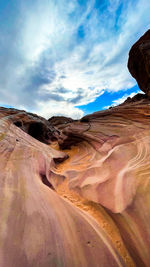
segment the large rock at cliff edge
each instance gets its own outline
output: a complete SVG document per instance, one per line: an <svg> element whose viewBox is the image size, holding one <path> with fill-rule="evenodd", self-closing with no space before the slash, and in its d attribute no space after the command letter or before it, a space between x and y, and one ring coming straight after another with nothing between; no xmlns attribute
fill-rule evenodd
<svg viewBox="0 0 150 267"><path fill-rule="evenodd" d="M141 90L149 95L150 95L150 30L148 30L132 47L129 53L128 67L131 74L136 80Z"/></svg>

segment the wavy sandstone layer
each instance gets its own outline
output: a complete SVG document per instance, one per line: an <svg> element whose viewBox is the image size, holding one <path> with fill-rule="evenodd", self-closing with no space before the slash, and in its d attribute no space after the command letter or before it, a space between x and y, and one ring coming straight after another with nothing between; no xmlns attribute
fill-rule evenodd
<svg viewBox="0 0 150 267"><path fill-rule="evenodd" d="M54 173L56 168L55 162L65 159L66 157L65 153L57 151L33 138L11 123L13 118L3 117L1 112L0 127L0 153L1 157L0 164L1 175L0 184L0 267L40 266L44 267L51 266L90 266L125 266L125 263L119 254L111 241L95 220L86 213L81 211L59 196L54 189L57 185L56 181L61 182L65 177Z"/></svg>
<svg viewBox="0 0 150 267"><path fill-rule="evenodd" d="M76 153L73 154L69 163L66 168L60 167L56 170L59 174L66 176L68 180L68 187L76 192L85 199L98 203L104 207L108 215L112 218L119 230L126 246L135 263L139 266L149 266L150 258L150 182L149 182L150 168L150 101L144 97L140 96L140 100L135 102L135 98L124 104L106 111L97 112L91 115L85 117L80 121L71 123L64 126L63 134L65 135L64 139L59 141L61 147L66 148L70 145L70 141L74 139L79 140L73 144L77 147L70 150L76 149Z"/></svg>

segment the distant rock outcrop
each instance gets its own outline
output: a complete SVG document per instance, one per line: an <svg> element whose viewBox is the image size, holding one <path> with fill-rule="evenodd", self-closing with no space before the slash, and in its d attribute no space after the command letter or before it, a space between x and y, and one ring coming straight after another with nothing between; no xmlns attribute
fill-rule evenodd
<svg viewBox="0 0 150 267"><path fill-rule="evenodd" d="M27 112L23 110L19 110L11 108L11 109L0 107L0 118L3 117L7 118L11 121L18 127L33 137L42 142L48 144L52 142L50 141L54 141L57 140L59 136L59 132L57 128L57 131L50 123L50 122L45 119L44 118L32 113Z"/></svg>
<svg viewBox="0 0 150 267"><path fill-rule="evenodd" d="M136 80L138 84L140 89L144 92L150 96L150 30L148 30L132 47L129 53L128 67L131 74Z"/></svg>
<svg viewBox="0 0 150 267"><path fill-rule="evenodd" d="M65 125L69 123L72 123L74 120L71 118L63 116L54 116L49 119L48 120L51 125L55 127L55 126L60 129L64 127L62 126Z"/></svg>

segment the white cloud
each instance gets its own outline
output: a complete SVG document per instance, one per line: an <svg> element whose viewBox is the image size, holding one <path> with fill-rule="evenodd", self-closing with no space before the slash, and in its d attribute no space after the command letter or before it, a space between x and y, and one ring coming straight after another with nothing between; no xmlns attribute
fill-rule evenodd
<svg viewBox="0 0 150 267"><path fill-rule="evenodd" d="M78 108L77 108L72 105L65 102L59 102L59 105L57 102L53 101L48 101L50 102L46 102L46 106L43 102L38 102L38 105L37 110L33 110L32 112L37 112L38 109L38 114L48 119L53 116L59 116L64 115L62 116L70 117L74 119L79 119L84 116L84 112Z"/></svg>
<svg viewBox="0 0 150 267"><path fill-rule="evenodd" d="M129 97L131 98L135 96L137 94L142 92L139 91L135 91L137 92L133 92L130 94L125 94L124 96L113 101L112 100L112 104L110 106L106 106L102 109L107 109L111 106L116 106L121 104L122 103Z"/></svg>
<svg viewBox="0 0 150 267"><path fill-rule="evenodd" d="M81 1L73 0L69 2L66 0L58 1L50 0L36 1L17 1L17 5L20 12L16 11L15 17L16 21L16 25L11 25L9 35L7 29L0 29L0 34L2 42L0 65L1 69L0 78L0 86L1 100L3 103L10 104L17 107L21 105L28 109L32 109L46 117L55 114L67 114L69 109L70 116L75 118L82 116L83 111L75 106L85 105L93 101L105 91L111 92L115 92L133 87L136 83L129 73L127 67L128 53L131 46L149 27L149 19L150 1L144 0L130 1L120 0L108 0L99 2L99 6L95 7L95 0ZM11 104L9 101L11 95ZM81 31L79 35L79 28Z"/></svg>

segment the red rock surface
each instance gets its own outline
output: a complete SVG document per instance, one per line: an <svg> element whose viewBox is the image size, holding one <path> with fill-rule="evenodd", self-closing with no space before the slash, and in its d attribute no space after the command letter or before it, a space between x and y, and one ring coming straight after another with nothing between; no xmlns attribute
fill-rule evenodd
<svg viewBox="0 0 150 267"><path fill-rule="evenodd" d="M67 124L74 121L74 120L68 117L60 116L54 116L49 119L48 120L51 125L55 127L55 126L59 128L61 128L61 125L66 124Z"/></svg>
<svg viewBox="0 0 150 267"><path fill-rule="evenodd" d="M128 267L135 266L150 266L150 167L150 119L149 80L149 38L150 30L131 49L129 57L129 68L132 74L137 80L140 87L146 94L140 94L128 99L121 105L86 116L79 121L74 121L63 118L54 118L48 121L37 115L14 109L0 108L0 239L0 267L78 267L99 267L124 266Z"/></svg>
<svg viewBox="0 0 150 267"><path fill-rule="evenodd" d="M72 157L70 162L67 168L58 169L58 173L67 177L69 188L75 191L85 199L98 203L103 206L109 215L115 222L119 230L127 248L134 261L137 266L149 266L150 258L150 184L149 179L150 171L149 167L150 163L150 101L143 96L139 101L128 101L124 104L105 111L97 112L91 115L85 117L80 121L72 123L65 127L62 133L66 135L64 142L60 139L60 145L64 148L70 146L70 138L75 137L79 142L75 143L77 152Z"/></svg>
<svg viewBox="0 0 150 267"><path fill-rule="evenodd" d="M115 266L126 266L124 261L117 251L112 242L94 219L86 213L78 209L58 195L53 189L65 178L59 174L55 174L56 166L54 159L66 158L65 153L57 151L47 145L43 144L23 131L12 123L13 116L3 116L1 111L0 128L0 153L1 157L0 162L0 259L0 267L15 267L40 266L45 267L54 266L63 266L68 267L73 266Z"/></svg>
<svg viewBox="0 0 150 267"><path fill-rule="evenodd" d="M128 67L131 74L136 80L141 90L149 95L150 95L150 30L148 30L132 47L129 53Z"/></svg>
<svg viewBox="0 0 150 267"><path fill-rule="evenodd" d="M32 113L27 112L23 110L19 110L11 108L11 109L0 107L0 118L5 116L6 117L11 121L18 127L20 128L27 133L40 141L47 144L51 143L51 141L57 140L59 135L59 131L57 130L45 119L44 118Z"/></svg>

